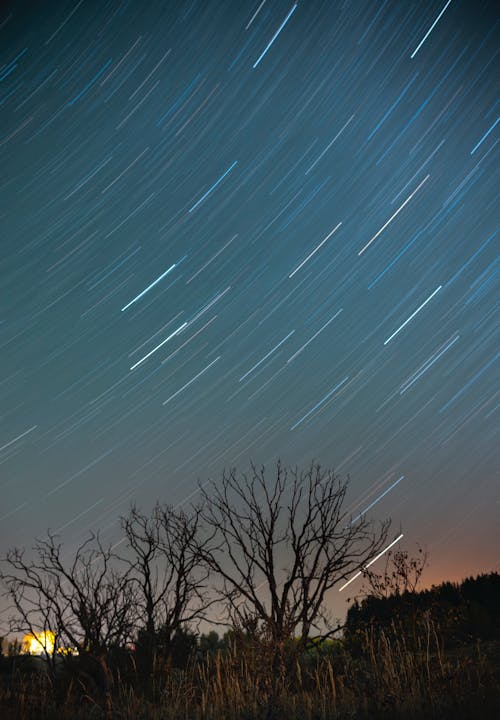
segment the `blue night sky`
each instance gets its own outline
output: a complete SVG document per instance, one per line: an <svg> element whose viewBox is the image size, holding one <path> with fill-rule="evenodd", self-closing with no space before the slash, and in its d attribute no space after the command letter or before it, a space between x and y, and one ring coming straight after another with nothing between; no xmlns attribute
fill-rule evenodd
<svg viewBox="0 0 500 720"><path fill-rule="evenodd" d="M224 467L248 468L249 462L306 466L314 459L351 478L348 509L355 515L379 499L368 513L378 520L389 515L410 550L420 541L430 552L429 580L453 579L498 568L498 337L496 321L498 142L498 40L495 3L464 0L202 2L62 0L57 2L3 2L0 14L0 236L1 242L0 545L28 545L48 528L60 532L69 551L93 528L113 543L121 537L116 519L134 501L148 510L157 498L175 505L196 499L197 482L219 477Z"/></svg>

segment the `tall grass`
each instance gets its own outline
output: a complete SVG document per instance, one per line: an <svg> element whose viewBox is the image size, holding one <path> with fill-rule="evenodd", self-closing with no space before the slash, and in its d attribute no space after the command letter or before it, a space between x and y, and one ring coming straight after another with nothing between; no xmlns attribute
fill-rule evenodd
<svg viewBox="0 0 500 720"><path fill-rule="evenodd" d="M349 718L359 720L387 720L399 718L403 720L440 719L466 720L500 717L500 688L498 648L493 644L472 643L447 651L442 637L432 621L426 620L412 638L397 632L396 626L383 630L367 629L358 633L354 643L337 643L325 655L319 650L288 662L285 673L278 681L272 677L265 652L232 648L192 659L184 670L158 668L149 683L129 673L116 672L110 707L106 711L104 701L82 678L60 678L53 682L45 673L29 673L17 670L3 676L0 686L0 716L6 720L70 720L115 719L129 720L328 720Z"/></svg>

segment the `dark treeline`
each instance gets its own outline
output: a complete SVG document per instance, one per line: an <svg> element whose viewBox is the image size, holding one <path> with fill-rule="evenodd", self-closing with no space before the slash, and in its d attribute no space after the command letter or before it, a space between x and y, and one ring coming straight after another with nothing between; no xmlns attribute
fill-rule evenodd
<svg viewBox="0 0 500 720"><path fill-rule="evenodd" d="M386 597L382 597L371 594L361 600L356 600L348 611L345 632L346 638L351 638L357 632L374 626L387 632L396 625L405 627L407 637L415 618L428 617L438 624L442 632L446 637L448 647L459 645L476 640L500 641L500 574L494 572L467 578L460 583L444 582L429 589L408 591L393 593Z"/></svg>
<svg viewBox="0 0 500 720"><path fill-rule="evenodd" d="M178 509L159 503L148 513L134 506L119 520L123 537L108 547L98 534L92 534L75 549L66 549L59 537L49 532L28 551L14 547L1 559L0 578L11 610L10 631L42 638L42 657L26 656L18 642L5 646L0 661L0 710L3 718L117 718L171 720L238 720L365 718L473 718L479 704L483 717L494 716L498 698L498 663L491 640L498 638L499 576L494 574L418 592L417 586L426 563L426 553L389 552L384 555L385 569L378 574L365 566L389 544L390 521L376 525L362 515L354 521L344 507L348 485L332 472L313 465L307 471L287 470L279 463L272 478L254 466L249 476L228 472L218 482L200 486L197 503ZM336 620L330 606L339 588L360 571L365 582L343 625Z"/></svg>

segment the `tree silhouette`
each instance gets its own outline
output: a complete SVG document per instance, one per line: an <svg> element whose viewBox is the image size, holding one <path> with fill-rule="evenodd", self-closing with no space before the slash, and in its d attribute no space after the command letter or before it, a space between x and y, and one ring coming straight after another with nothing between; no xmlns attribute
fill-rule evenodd
<svg viewBox="0 0 500 720"><path fill-rule="evenodd" d="M389 551L385 557L385 567L380 573L370 569L363 569L364 583L360 592L360 597L371 596L378 598L383 598L395 595L401 595L405 593L414 593L417 589L423 572L427 564L428 552L417 545L417 553L413 556L406 550Z"/></svg>
<svg viewBox="0 0 500 720"><path fill-rule="evenodd" d="M41 632L55 634L53 647L44 646L45 653L54 672L56 658L61 649L70 648L78 653L80 666L85 666L104 693L106 704L110 703L111 681L107 660L110 648L123 645L132 639L136 620L136 600L134 587L128 570L120 568L120 561L110 548L104 547L97 535L91 534L76 550L70 560L65 559L59 537L49 531L46 538L36 540L32 558L27 558L25 550L16 548L6 554L0 576L16 615L11 621L11 630L36 635Z"/></svg>
<svg viewBox="0 0 500 720"><path fill-rule="evenodd" d="M326 593L362 566L381 549L386 539L389 525L386 521L376 531L365 517L353 524L343 508L348 483L338 480L332 471L314 465L304 472L285 470L279 462L274 479L266 479L264 467L260 471L253 465L250 476L238 476L235 470L225 473L220 484L215 483L202 487L201 514L210 538L197 548L205 563L221 579L216 589L227 610L227 620L232 625L267 640L274 653L273 663L282 665L284 649L292 644L298 650L303 649L312 633L330 634L333 630L332 621L325 605Z"/></svg>
<svg viewBox="0 0 500 720"><path fill-rule="evenodd" d="M200 513L195 508L189 514L182 511L176 511L170 506L157 503L149 516L133 506L127 515L121 518L121 525L127 540L129 551L127 560L131 576L136 587L137 611L139 622L136 648L149 670L153 669L154 659L158 654L167 655L171 650L174 637L180 638L183 626L201 619L210 603L205 592L207 569L202 567L196 546L199 533Z"/></svg>

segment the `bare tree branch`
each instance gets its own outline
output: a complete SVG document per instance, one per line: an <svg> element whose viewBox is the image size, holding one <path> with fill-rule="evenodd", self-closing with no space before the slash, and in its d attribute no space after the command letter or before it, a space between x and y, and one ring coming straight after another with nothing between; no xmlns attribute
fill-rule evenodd
<svg viewBox="0 0 500 720"><path fill-rule="evenodd" d="M384 522L377 531L364 516L354 523L343 509L348 483L339 481L332 472L314 464L305 472L285 470L279 462L274 479L266 480L264 467L260 471L253 465L251 476L238 476L234 470L224 474L220 483L201 487L202 501L199 509L206 528L211 534L211 542L200 543L198 550L205 563L221 579L216 588L220 598L225 602L228 620L234 624L264 633L275 647L296 637L302 647L312 632L330 634L332 629L324 625L326 617L325 596L334 586L362 568L383 546L387 537L389 522Z"/></svg>
<svg viewBox="0 0 500 720"><path fill-rule="evenodd" d="M169 506L157 504L148 516L133 506L127 515L121 518L121 524L128 542L129 555L126 560L137 591L138 628L143 648L150 657L148 661L153 662L156 641L159 632L169 645L173 635L185 625L198 621L204 617L207 608L210 604L206 596L207 567L202 565L196 548L200 522L200 512L194 509L190 514L175 510Z"/></svg>

